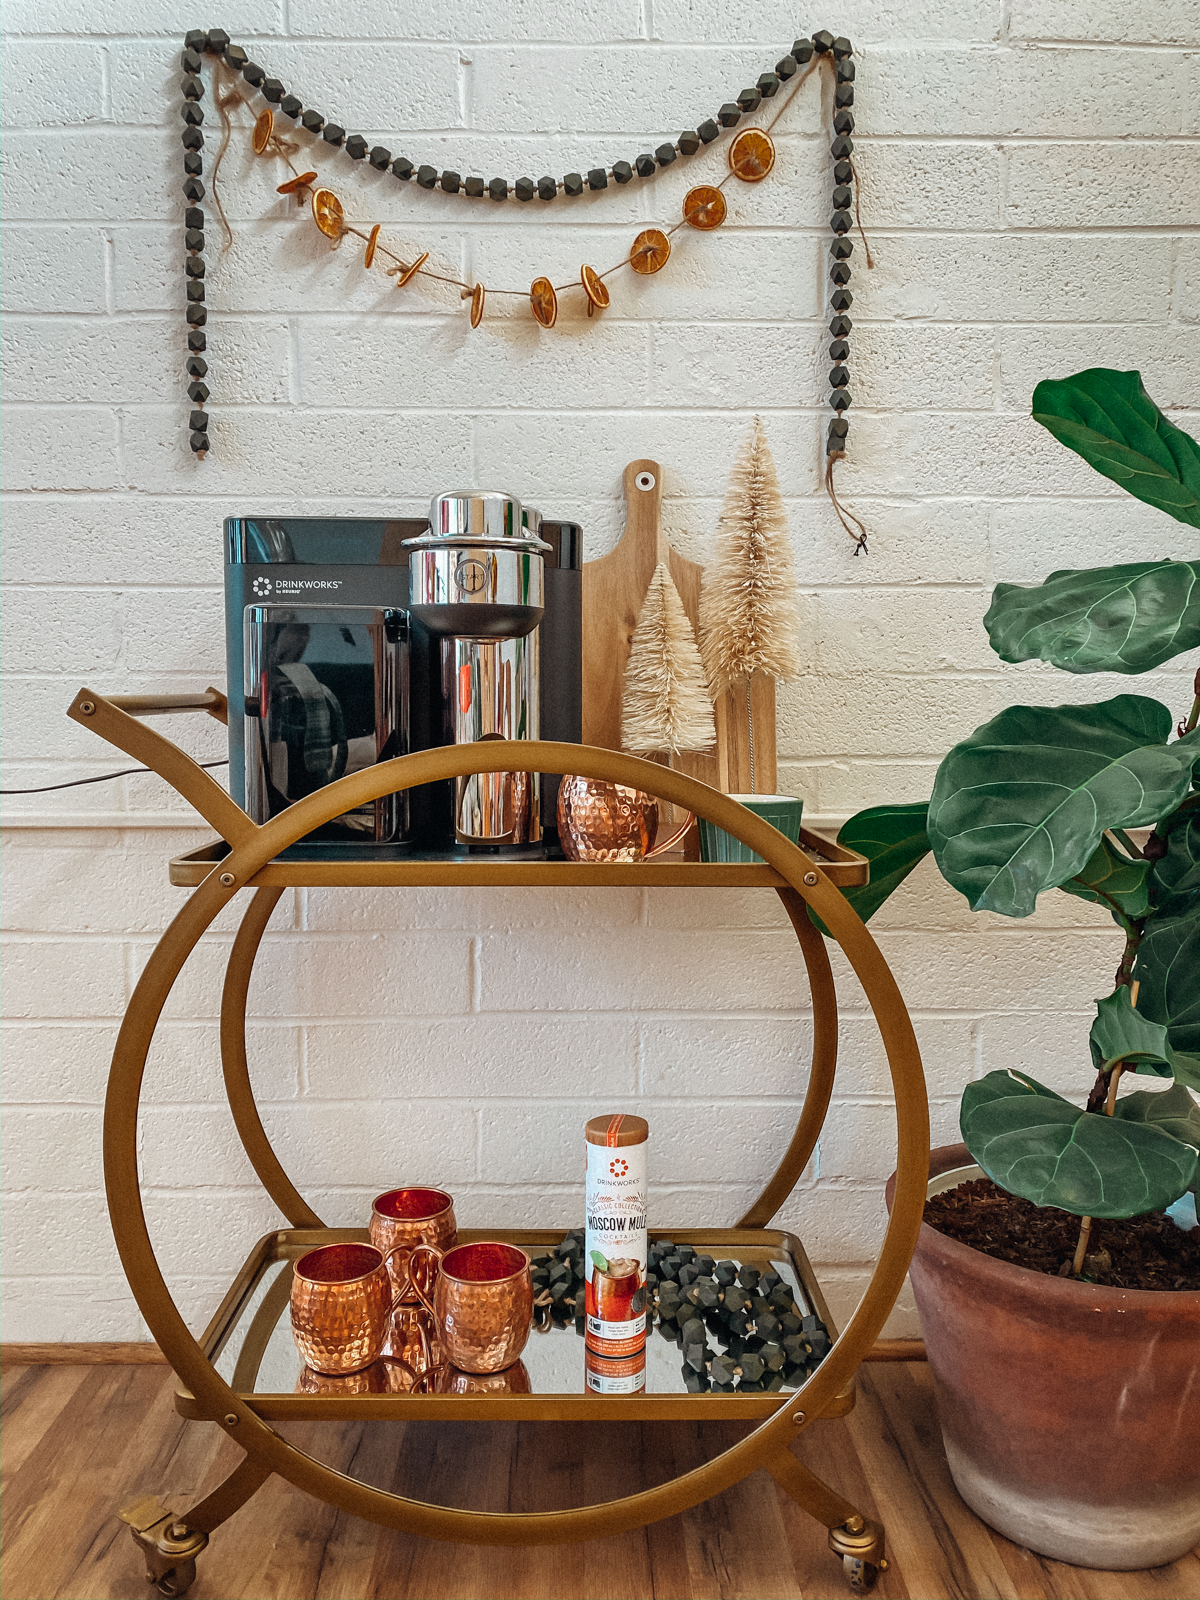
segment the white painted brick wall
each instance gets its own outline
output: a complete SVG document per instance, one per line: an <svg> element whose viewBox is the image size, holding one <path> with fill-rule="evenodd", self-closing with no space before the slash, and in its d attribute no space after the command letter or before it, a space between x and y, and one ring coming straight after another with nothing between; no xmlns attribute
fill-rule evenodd
<svg viewBox="0 0 1200 1600"><path fill-rule="evenodd" d="M123 763L61 714L81 681L114 691L221 682L220 519L233 512L411 514L452 482L498 482L585 525L590 555L620 536L620 469L641 454L664 462L670 537L693 559L708 558L727 473L756 409L767 418L801 571L805 678L780 695L781 783L829 821L884 798L921 799L947 746L1012 699L1080 702L1131 686L998 664L979 625L993 583L1181 548L1172 524L1112 491L1028 420L1033 384L1087 365L1141 366L1152 394L1194 428L1200 415L1200 6L1165 0L1136 9L1107 0L853 0L802 21L775 0L410 0L393 35L363 36L376 19L348 0L231 0L217 20L301 94L391 145L461 170L560 171L629 155L716 104L780 55L799 27L837 26L858 48L857 157L876 270L855 256L854 424L842 487L875 532L870 559L855 561L820 492L827 152L811 92L780 124L777 175L736 194L719 236L681 240L662 276L618 285L613 310L591 325L568 303L552 336L500 299L474 334L450 292L387 292L348 249L335 258L274 196L275 170L233 147L223 183L237 248L208 254L214 457L197 465L185 445L177 93L178 7L152 0L9 0L3 41L5 706L1 771L11 787L100 772ZM570 894L423 890L406 893L296 892L276 910L251 997L250 1055L265 1120L294 1176L330 1221L361 1220L373 1192L409 1177L450 1183L468 1224L580 1219L580 1121L605 1105L643 1106L654 1127L655 1218L665 1223L733 1220L785 1148L804 1078L812 1019L787 921L769 895L619 891ZM99 1133L107 1060L136 975L179 902L163 863L205 833L153 777L6 802L3 1311L5 1339L144 1337L104 1221ZM975 918L927 866L877 920L878 937L908 999L924 1054L936 1139L952 1139L963 1081L1014 1060L1065 1090L1085 1081L1088 1010L1117 959L1107 920L1062 897L1022 926ZM141 1148L148 1218L185 1315L202 1323L254 1238L279 1220L254 1183L222 1099L215 1005L235 922L225 912L172 995L149 1065ZM468 208L327 159L319 164L358 213L461 273L506 283L616 257L634 228L674 209L695 168L570 208ZM893 1136L887 1067L870 1017L842 961L843 1071L820 1150L781 1218L803 1234L840 1310L862 1289L881 1235ZM201 759L222 754L220 729L184 720L171 730ZM1166 669L1144 687L1182 708L1186 674Z"/></svg>

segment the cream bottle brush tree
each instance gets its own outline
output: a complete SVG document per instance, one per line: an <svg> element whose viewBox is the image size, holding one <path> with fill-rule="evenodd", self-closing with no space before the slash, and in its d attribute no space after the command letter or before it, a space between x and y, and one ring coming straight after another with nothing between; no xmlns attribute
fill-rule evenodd
<svg viewBox="0 0 1200 1600"><path fill-rule="evenodd" d="M700 651L715 709L722 787L729 792L772 793L776 787L774 683L800 676L797 579L777 473L760 417L755 418L752 434L733 468L719 525L716 559L704 572L700 602Z"/></svg>
<svg viewBox="0 0 1200 1600"><path fill-rule="evenodd" d="M622 691L621 741L624 748L635 755L710 750L717 734L699 649L685 608L664 561L658 561L632 636Z"/></svg>

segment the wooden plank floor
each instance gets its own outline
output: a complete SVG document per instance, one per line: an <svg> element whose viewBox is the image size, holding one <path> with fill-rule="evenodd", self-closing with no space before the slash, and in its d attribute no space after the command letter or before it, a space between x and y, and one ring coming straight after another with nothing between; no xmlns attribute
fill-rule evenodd
<svg viewBox="0 0 1200 1600"><path fill-rule="evenodd" d="M576 1545L524 1550L437 1544L347 1518L274 1479L217 1533L199 1563L193 1600L719 1600L842 1600L847 1592L822 1530L761 1473L692 1511L623 1536ZM118 1505L148 1490L178 1510L222 1478L242 1454L210 1425L184 1423L171 1408L172 1374L161 1366L7 1367L0 1375L0 1595L5 1600L145 1600L151 1593L128 1530L114 1518ZM883 1600L1196 1600L1200 1595L1199 1554L1146 1573L1101 1573L1044 1560L992 1533L957 1499L942 1453L928 1368L915 1365L870 1366L861 1375L859 1405L847 1420L815 1424L795 1446L805 1464L887 1526L891 1566L875 1591ZM497 1510L548 1508L645 1488L699 1464L745 1434L750 1424L350 1424L300 1424L285 1430L297 1443L367 1481L430 1499Z"/></svg>

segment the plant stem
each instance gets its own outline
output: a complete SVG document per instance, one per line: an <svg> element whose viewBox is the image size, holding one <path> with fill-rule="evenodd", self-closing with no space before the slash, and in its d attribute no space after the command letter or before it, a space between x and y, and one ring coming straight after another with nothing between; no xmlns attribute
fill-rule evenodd
<svg viewBox="0 0 1200 1600"><path fill-rule="evenodd" d="M1113 837L1133 859L1143 859L1143 852L1125 830L1117 828L1109 830Z"/></svg>
<svg viewBox="0 0 1200 1600"><path fill-rule="evenodd" d="M1124 1062L1118 1062L1112 1070L1109 1076L1109 1083L1105 1105L1105 1114L1111 1118L1114 1114L1117 1089L1124 1067Z"/></svg>
<svg viewBox="0 0 1200 1600"><path fill-rule="evenodd" d="M1132 985L1133 981L1132 973L1137 952L1145 930L1145 918L1130 920L1126 926L1126 940L1120 963L1115 974L1114 983L1115 987Z"/></svg>
<svg viewBox="0 0 1200 1600"><path fill-rule="evenodd" d="M1186 722L1179 731L1181 737L1195 730L1200 719L1200 669L1198 669L1194 681L1194 699L1190 714Z"/></svg>
<svg viewBox="0 0 1200 1600"><path fill-rule="evenodd" d="M1072 1264L1071 1275L1078 1278L1081 1273L1085 1258L1092 1225L1092 1217L1086 1216L1081 1219L1080 1232ZM1124 1060L1118 1060L1113 1066L1108 1075L1108 1085L1105 1100L1105 1114L1110 1117L1114 1116L1117 1090L1120 1079L1124 1069ZM1131 985L1131 1007L1136 1008L1140 983L1136 979Z"/></svg>
<svg viewBox="0 0 1200 1600"><path fill-rule="evenodd" d="M1071 1269L1071 1276L1078 1278L1082 1271L1092 1224L1092 1218L1084 1215L1081 1219L1080 1231Z"/></svg>

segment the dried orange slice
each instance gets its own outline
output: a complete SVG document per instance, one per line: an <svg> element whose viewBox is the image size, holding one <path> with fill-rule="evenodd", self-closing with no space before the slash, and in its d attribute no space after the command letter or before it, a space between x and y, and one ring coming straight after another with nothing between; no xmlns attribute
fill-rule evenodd
<svg viewBox="0 0 1200 1600"><path fill-rule="evenodd" d="M645 275L656 273L665 265L671 254L670 241L664 232L656 228L649 228L638 234L631 248L629 259L631 267L640 274Z"/></svg>
<svg viewBox="0 0 1200 1600"><path fill-rule="evenodd" d="M727 206L723 192L715 186L701 185L690 189L683 200L683 216L690 226L703 231L708 231L719 227L727 216Z"/></svg>
<svg viewBox="0 0 1200 1600"><path fill-rule="evenodd" d="M728 158L730 169L741 180L753 183L762 181L773 168L776 157L775 147L771 138L764 130L757 128L747 128L737 135L730 146Z"/></svg>
<svg viewBox="0 0 1200 1600"><path fill-rule="evenodd" d="M417 274L428 258L428 251L407 267L402 269L396 276L396 287L403 287Z"/></svg>
<svg viewBox="0 0 1200 1600"><path fill-rule="evenodd" d="M485 287L480 283L476 283L471 294L470 323L473 329L478 328L482 320L486 294Z"/></svg>
<svg viewBox="0 0 1200 1600"><path fill-rule="evenodd" d="M373 227L370 234L364 255L363 264L364 268L368 269L372 266L375 256L381 225L377 223Z"/></svg>
<svg viewBox="0 0 1200 1600"><path fill-rule="evenodd" d="M344 212L341 202L333 192L324 188L318 188L313 193L311 203L313 217L319 230L329 238L339 240L344 230Z"/></svg>
<svg viewBox="0 0 1200 1600"><path fill-rule="evenodd" d="M598 274L589 265L582 265L580 276L588 301L588 314L592 315L596 309L606 309L610 304L610 294L605 284Z"/></svg>
<svg viewBox="0 0 1200 1600"><path fill-rule="evenodd" d="M293 178L277 187L277 192L284 195L295 193L311 184L319 175L314 171L310 171Z"/></svg>
<svg viewBox="0 0 1200 1600"><path fill-rule="evenodd" d="M266 108L258 117L254 125L252 136L252 147L256 155L265 155L272 138L274 127L274 117L271 108Z"/></svg>
<svg viewBox="0 0 1200 1600"><path fill-rule="evenodd" d="M533 281L530 291L530 302L534 317L546 329L553 328L556 322L558 307L557 295L553 285L547 277L541 276Z"/></svg>

